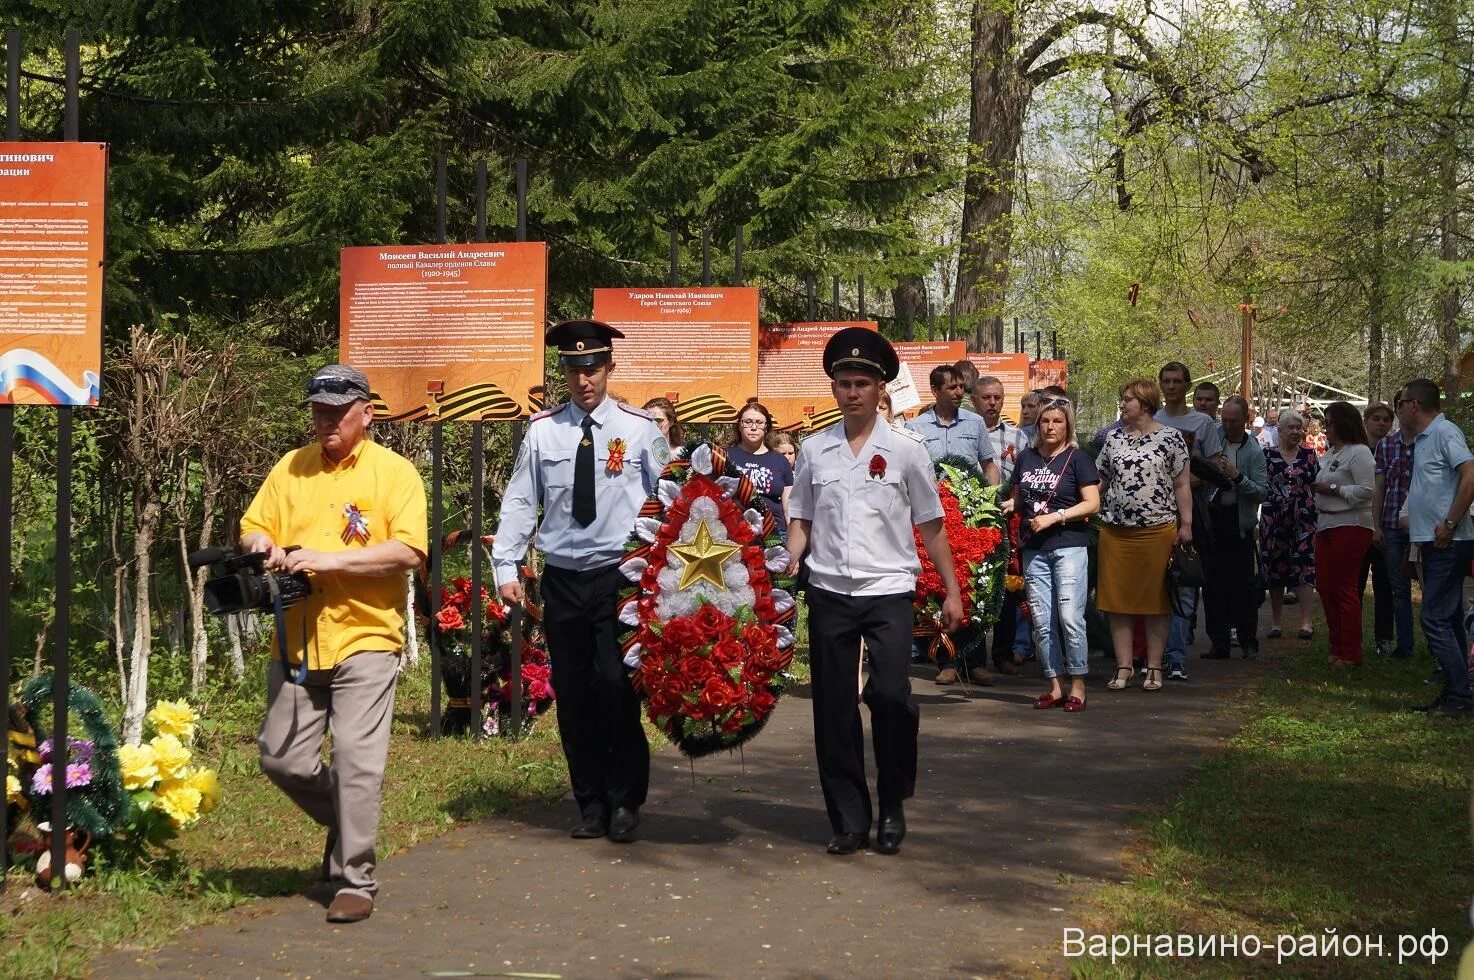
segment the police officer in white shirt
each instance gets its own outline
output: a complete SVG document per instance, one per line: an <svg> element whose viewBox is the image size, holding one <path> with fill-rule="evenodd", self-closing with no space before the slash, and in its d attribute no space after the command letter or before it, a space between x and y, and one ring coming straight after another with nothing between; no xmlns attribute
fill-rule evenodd
<svg viewBox="0 0 1474 980"><path fill-rule="evenodd" d="M876 412L881 392L900 370L895 350L878 333L862 328L844 328L827 342L822 359L843 421L803 441L789 501L789 549L793 556L792 574L807 550L809 625L816 754L826 807L834 834L826 849L833 854L848 854L869 846L872 811L865 773L862 727L856 695L862 639L869 655L870 675L861 697L870 709L878 778L879 818L876 843L880 853L896 854L906 831L902 801L915 793L919 712L911 694L909 673L915 582L920 570L912 529L916 525L945 585L944 626L949 632L961 627L963 607L942 522L943 514L926 446L916 434L881 423Z"/></svg>
<svg viewBox="0 0 1474 980"><path fill-rule="evenodd" d="M624 577L617 571L639 509L655 488L669 456L668 446L653 416L607 397L608 378L615 369L611 340L624 335L593 319L560 322L547 333L546 343L557 346L570 397L568 404L532 417L504 498L492 555L499 592L507 603L521 603L524 594L517 572L536 528L536 547L546 555L542 586L544 622L558 703L560 736L581 821L571 834L576 838L608 837L621 843L633 840L648 787L649 749L640 718L640 702L629 681L617 639L616 605Z"/></svg>

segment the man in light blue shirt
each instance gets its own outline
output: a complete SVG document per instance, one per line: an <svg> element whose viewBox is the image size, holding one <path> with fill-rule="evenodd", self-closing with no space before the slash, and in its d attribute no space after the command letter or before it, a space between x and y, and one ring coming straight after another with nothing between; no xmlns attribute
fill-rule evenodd
<svg viewBox="0 0 1474 980"><path fill-rule="evenodd" d="M1404 386L1395 407L1404 432L1413 435L1412 473L1407 505L1410 541L1420 549L1423 595L1421 621L1428 646L1443 673L1444 691L1426 710L1430 717L1464 718L1474 710L1467 665L1469 645L1463 610L1463 585L1474 551L1474 530L1468 511L1474 500L1474 460L1462 431L1442 413L1438 385L1429 379L1417 379Z"/></svg>
<svg viewBox="0 0 1474 980"><path fill-rule="evenodd" d="M648 789L649 750L641 720L640 700L630 684L617 634L617 606L626 580L619 569L632 525L669 459L668 445L653 417L607 397L608 379L615 369L612 340L624 334L597 320L573 320L558 324L546 334L546 344L557 347L570 394L566 405L532 416L503 500L492 556L500 596L512 606L524 601L518 572L532 538L547 560L542 578L544 626L559 706L559 733L581 819L571 836L581 839L607 837L622 844L633 840Z"/></svg>
<svg viewBox="0 0 1474 980"><path fill-rule="evenodd" d="M999 470L994 460L993 442L981 416L961 406L966 390L961 374L949 364L933 368L929 378L934 400L933 406L905 424L922 437L933 462L948 456L960 456L976 465L990 485L1000 482Z"/></svg>

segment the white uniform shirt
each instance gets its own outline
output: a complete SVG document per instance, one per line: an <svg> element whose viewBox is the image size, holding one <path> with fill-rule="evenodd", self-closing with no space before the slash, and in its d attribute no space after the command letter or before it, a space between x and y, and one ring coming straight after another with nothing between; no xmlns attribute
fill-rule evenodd
<svg viewBox="0 0 1474 980"><path fill-rule="evenodd" d="M544 552L548 563L562 569L579 571L599 568L621 561L639 510L656 486L670 454L666 442L652 416L607 397L589 414L571 403L532 417L504 496L492 553L497 587L515 580L536 528L538 549ZM587 528L575 523L572 514L575 461L585 415L593 417L596 518ZM610 473L608 463L614 439L625 440L621 473ZM537 521L539 505L544 511L540 527Z"/></svg>
<svg viewBox="0 0 1474 980"><path fill-rule="evenodd" d="M916 433L878 423L858 457L850 452L842 421L804 440L800 448L789 504L789 518L811 521L808 550L810 583L816 588L847 596L889 595L913 593L920 566L912 527L944 516L934 477L933 465L924 442ZM884 459L884 472L871 476L873 458Z"/></svg>

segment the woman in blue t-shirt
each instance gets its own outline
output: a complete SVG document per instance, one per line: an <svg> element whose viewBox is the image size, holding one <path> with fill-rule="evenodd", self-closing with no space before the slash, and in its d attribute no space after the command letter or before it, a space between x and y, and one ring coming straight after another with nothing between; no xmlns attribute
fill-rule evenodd
<svg viewBox="0 0 1474 980"><path fill-rule="evenodd" d="M780 533L786 540L786 503L793 481L793 467L783 455L769 448L768 442L773 428L772 416L766 408L755 399L749 399L739 414L735 440L728 450L728 458L751 479L758 493L764 497L776 521Z"/></svg>
<svg viewBox="0 0 1474 980"><path fill-rule="evenodd" d="M1073 409L1067 398L1045 399L1037 418L1035 442L1019 455L1015 468L1013 506L1021 515L1021 554L1035 640L1051 690L1034 701L1037 709L1061 706L1068 712L1084 711L1087 665L1086 607L1088 595L1087 539L1089 519L1100 510L1099 475L1092 458L1077 446ZM1066 697L1059 677L1063 671L1070 676L1070 691ZM1059 632L1059 642L1054 642L1053 632Z"/></svg>

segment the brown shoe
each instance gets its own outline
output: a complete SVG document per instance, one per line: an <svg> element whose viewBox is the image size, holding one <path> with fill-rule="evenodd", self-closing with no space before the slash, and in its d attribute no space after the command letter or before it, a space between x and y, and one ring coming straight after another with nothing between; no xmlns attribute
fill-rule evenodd
<svg viewBox="0 0 1474 980"><path fill-rule="evenodd" d="M1011 660L1006 660L998 665L1000 671L1007 675L1018 675L1021 669L1019 664Z"/></svg>
<svg viewBox="0 0 1474 980"><path fill-rule="evenodd" d="M995 686L995 679L992 672L984 668L972 668L968 674L969 679L973 684L981 686Z"/></svg>
<svg viewBox="0 0 1474 980"><path fill-rule="evenodd" d="M335 896L328 909L326 918L329 923L352 923L369 919L374 907L372 900L351 892L340 892Z"/></svg>
<svg viewBox="0 0 1474 980"><path fill-rule="evenodd" d="M956 684L959 680L957 671L951 667L940 670L934 682L939 685L949 685Z"/></svg>

